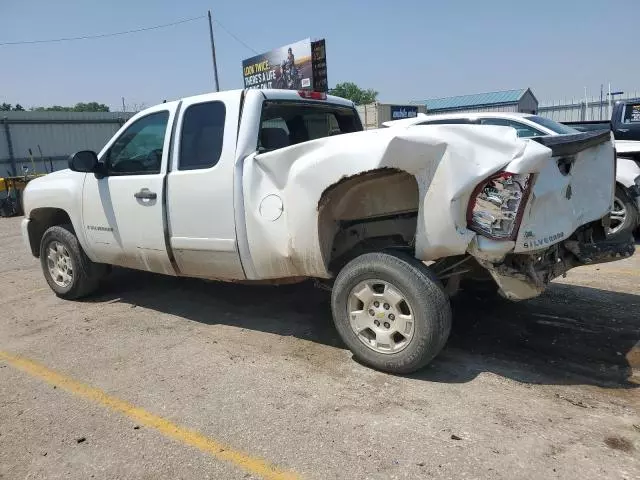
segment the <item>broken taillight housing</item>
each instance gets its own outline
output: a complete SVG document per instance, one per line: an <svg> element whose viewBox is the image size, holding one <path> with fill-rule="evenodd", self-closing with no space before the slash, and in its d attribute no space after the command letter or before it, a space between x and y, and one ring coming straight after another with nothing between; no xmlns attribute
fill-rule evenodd
<svg viewBox="0 0 640 480"><path fill-rule="evenodd" d="M524 208L529 194L531 175L523 175L506 172L500 172L482 183L475 189L470 200L467 216L468 225L471 230L493 239L504 240L515 239Z"/></svg>

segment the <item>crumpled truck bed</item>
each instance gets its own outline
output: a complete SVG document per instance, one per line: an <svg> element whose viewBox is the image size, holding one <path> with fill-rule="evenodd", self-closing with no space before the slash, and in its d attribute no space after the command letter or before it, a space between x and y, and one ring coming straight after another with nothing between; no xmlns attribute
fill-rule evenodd
<svg viewBox="0 0 640 480"><path fill-rule="evenodd" d="M328 266L331 245L326 240L331 236L321 230L334 227L320 223L323 193L345 179L385 169L403 171L414 177L418 186L418 205L415 250L416 257L425 261L469 252L484 259L497 259L512 251L528 251L568 237L578 226L605 216L610 208L613 192L613 147L609 141L573 156L573 175L562 175L552 157L552 149L538 143L517 138L514 130L506 127L449 125L403 128L387 128L325 138L295 145L245 159L242 182L248 249L251 255L245 266L248 278L260 279L298 276L327 278L331 276ZM467 228L467 210L472 193L479 183L502 169L514 173L535 174L532 193L529 197L519 234L515 241L493 241L479 235Z"/></svg>

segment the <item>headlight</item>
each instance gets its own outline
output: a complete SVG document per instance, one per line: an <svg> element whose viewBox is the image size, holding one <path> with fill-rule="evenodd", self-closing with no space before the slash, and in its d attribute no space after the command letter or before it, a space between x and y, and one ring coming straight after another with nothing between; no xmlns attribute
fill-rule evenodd
<svg viewBox="0 0 640 480"><path fill-rule="evenodd" d="M474 231L490 238L501 240L515 239L524 207L529 194L531 175L523 175L501 172L478 184L471 197L467 214L468 227Z"/></svg>

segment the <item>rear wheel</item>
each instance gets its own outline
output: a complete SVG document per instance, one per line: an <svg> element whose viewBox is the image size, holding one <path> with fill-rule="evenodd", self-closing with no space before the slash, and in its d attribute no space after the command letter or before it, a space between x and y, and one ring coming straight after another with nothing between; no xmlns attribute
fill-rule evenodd
<svg viewBox="0 0 640 480"><path fill-rule="evenodd" d="M82 249L70 225L52 226L44 233L40 247L40 257L42 269L46 280L52 290L60 297L66 299L77 299L88 295L98 288L100 279L108 272L108 265L98 264L91 261Z"/></svg>
<svg viewBox="0 0 640 480"><path fill-rule="evenodd" d="M610 214L610 225L607 235L611 238L626 237L635 230L638 225L638 210L634 202L628 194L624 187L617 185L615 192L613 207Z"/></svg>
<svg viewBox="0 0 640 480"><path fill-rule="evenodd" d="M335 325L341 337L358 360L371 367L392 373L401 374L410 373L423 367L439 353L445 344L451 328L451 310L448 298L439 282L425 265L412 257L394 253L369 253L355 258L340 271L333 286L332 307Z"/></svg>

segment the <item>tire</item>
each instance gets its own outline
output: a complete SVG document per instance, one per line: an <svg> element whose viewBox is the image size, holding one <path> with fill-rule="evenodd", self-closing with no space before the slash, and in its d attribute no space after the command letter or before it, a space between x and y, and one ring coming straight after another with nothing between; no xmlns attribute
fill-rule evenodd
<svg viewBox="0 0 640 480"><path fill-rule="evenodd" d="M80 245L77 238L73 232L71 225L52 226L44 232L40 246L40 258L42 270L46 280L50 287L58 297L69 300L79 299L92 293L98 288L100 280L108 273L108 265L94 263L87 256ZM55 265L53 272L50 266ZM54 271L58 272L54 279ZM52 248L56 253L52 253Z"/></svg>
<svg viewBox="0 0 640 480"><path fill-rule="evenodd" d="M616 185L614 201L614 205L611 212L611 225L608 234L608 239L626 238L637 229L639 221L639 213L636 205L629 195L624 187L620 185Z"/></svg>
<svg viewBox="0 0 640 480"><path fill-rule="evenodd" d="M366 253L352 260L337 274L332 293L332 309L334 322L339 334L356 359L367 366L394 374L408 374L425 366L442 350L450 334L452 318L450 303L439 281L423 263L410 256L392 252ZM403 300L398 301L398 293ZM373 292L372 297L367 288ZM378 319L378 325L373 324Z"/></svg>

